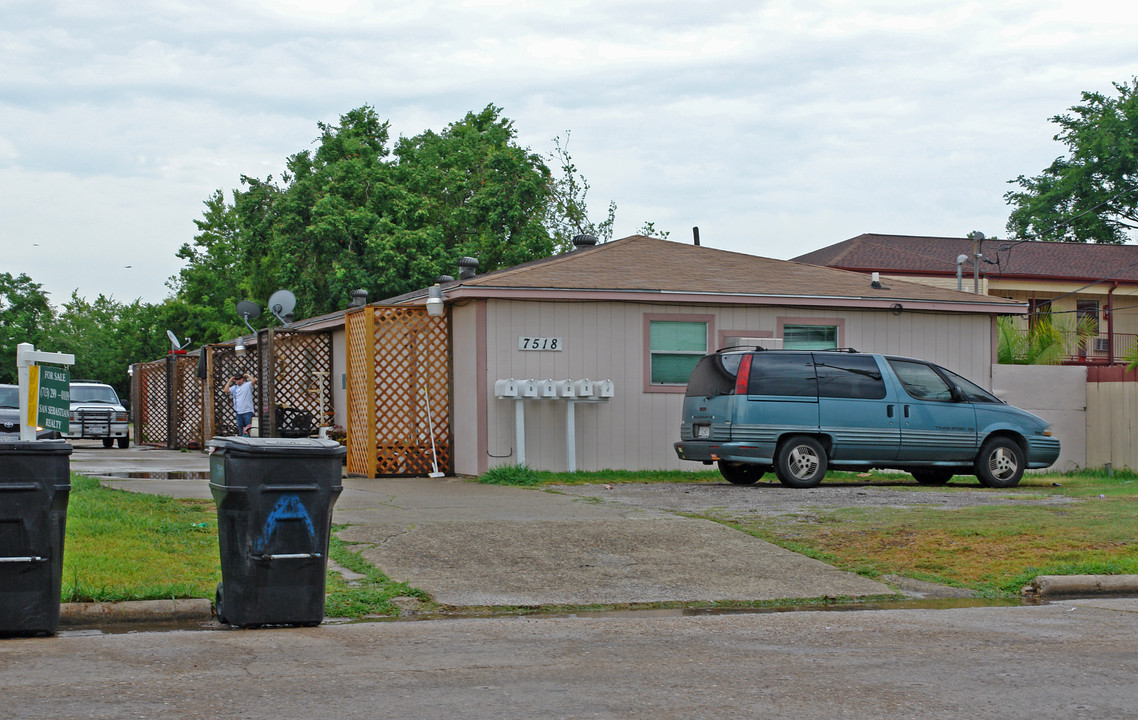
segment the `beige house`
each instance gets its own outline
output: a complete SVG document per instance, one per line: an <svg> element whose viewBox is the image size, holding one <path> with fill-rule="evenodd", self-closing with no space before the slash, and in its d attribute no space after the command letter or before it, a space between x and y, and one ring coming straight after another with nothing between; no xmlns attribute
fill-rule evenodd
<svg viewBox="0 0 1138 720"><path fill-rule="evenodd" d="M984 240L977 247L972 239L874 234L864 234L801 256L794 261L860 272L880 272L882 279L923 283L943 288L957 288L960 269L959 287L971 293L978 285L979 293L1028 303L1029 311L1050 311L1055 317L1071 319L1063 323L1073 328L1076 318L1089 317L1099 330L1096 338L1072 348L1068 363L1092 365L1117 365L1138 338L1138 246ZM973 255L978 248L983 257L974 264Z"/></svg>
<svg viewBox="0 0 1138 720"><path fill-rule="evenodd" d="M875 282L870 274L777 260L640 236L634 236L499 271L448 282L441 287L445 321L449 323L451 469L458 474L479 474L496 465L524 463L543 470L695 468L678 460L671 444L678 439L683 394L690 369L703 353L738 344L790 348L847 348L912 356L935 361L985 386L991 386L996 316L1026 313L1025 303L888 278ZM422 306L428 298L426 290L381 302L384 306ZM591 393L583 398L574 382L591 381Z"/></svg>

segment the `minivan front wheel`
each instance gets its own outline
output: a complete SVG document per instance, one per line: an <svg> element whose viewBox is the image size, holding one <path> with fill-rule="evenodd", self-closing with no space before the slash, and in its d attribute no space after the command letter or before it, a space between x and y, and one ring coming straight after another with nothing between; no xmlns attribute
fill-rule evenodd
<svg viewBox="0 0 1138 720"><path fill-rule="evenodd" d="M1004 488L1016 486L1022 477L1025 467L1025 459L1023 450L1015 441L1005 437L994 437L984 443L975 462L976 475L982 485L995 488Z"/></svg>
<svg viewBox="0 0 1138 720"><path fill-rule="evenodd" d="M731 462L720 460L718 462L718 468L722 476L729 482L736 485L751 485L756 483L763 475L765 471L764 467L752 464Z"/></svg>
<svg viewBox="0 0 1138 720"><path fill-rule="evenodd" d="M775 471L781 483L788 486L798 488L809 488L819 484L825 475L828 465L828 458L824 447L817 439L807 436L793 436L781 444L776 456Z"/></svg>

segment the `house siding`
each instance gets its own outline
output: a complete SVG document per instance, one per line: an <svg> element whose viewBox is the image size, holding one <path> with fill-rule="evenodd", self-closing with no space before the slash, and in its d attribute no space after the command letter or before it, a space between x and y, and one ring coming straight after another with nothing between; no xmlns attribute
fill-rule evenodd
<svg viewBox="0 0 1138 720"><path fill-rule="evenodd" d="M828 308L761 307L613 302L550 302L494 299L485 301L485 370L478 378L476 305L453 308L455 375L455 472L474 475L496 465L516 463L515 402L494 397L494 382L499 379L612 379L616 397L604 402L576 404L576 461L578 470L629 469L698 469L697 465L679 461L671 445L678 439L683 393L645 392L644 315L709 315L713 317L712 350L724 330L743 335L773 335L783 319L840 319L845 332L839 343L859 350L913 356L939 363L985 386L991 386L992 319L984 314L869 311ZM525 457L527 465L539 469L562 470L566 469L566 401L526 400L525 405ZM562 337L563 349L557 352L517 350L519 336ZM478 424L485 426L485 444L478 440Z"/></svg>

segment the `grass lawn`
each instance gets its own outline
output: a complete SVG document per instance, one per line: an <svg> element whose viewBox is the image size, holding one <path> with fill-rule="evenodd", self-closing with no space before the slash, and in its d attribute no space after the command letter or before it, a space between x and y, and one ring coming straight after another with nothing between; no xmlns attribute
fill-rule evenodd
<svg viewBox="0 0 1138 720"><path fill-rule="evenodd" d="M215 506L212 501L176 499L103 488L96 479L72 473L64 552L62 602L142 600L177 598L213 598L221 577ZM329 570L326 591L326 614L330 617L359 617L370 614L398 614L391 599L403 595L427 601L429 596L400 582L396 584L333 536L328 553L334 562L365 577L349 583L337 573Z"/></svg>
<svg viewBox="0 0 1138 720"><path fill-rule="evenodd" d="M987 597L1017 595L1022 587L1040 574L1138 574L1138 474L1129 471L1112 473L1091 471L1063 474L1027 474L1016 488L1001 490L982 489L972 476L959 476L946 487L923 487L899 473L828 473L824 482L848 482L914 492L982 492L1007 497L1020 493L1064 496L1078 501L1057 506L983 506L948 510L934 507L819 509L777 516L722 514L710 509L699 515L867 577L895 574L972 589ZM683 472L629 473L614 471L567 474L506 467L482 481L526 485L637 482L724 482L718 472L687 473Z"/></svg>

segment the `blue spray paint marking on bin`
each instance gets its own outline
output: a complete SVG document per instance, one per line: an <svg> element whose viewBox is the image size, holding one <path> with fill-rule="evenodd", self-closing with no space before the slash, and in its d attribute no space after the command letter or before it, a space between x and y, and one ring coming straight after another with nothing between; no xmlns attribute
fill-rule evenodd
<svg viewBox="0 0 1138 720"><path fill-rule="evenodd" d="M266 519L261 535L254 544L254 554L262 554L274 535L278 530L282 521L293 521L302 520L309 536L310 548L316 546L316 532L312 521L307 511L297 495L283 495L278 501ZM302 549L298 548L289 550L299 551Z"/></svg>

